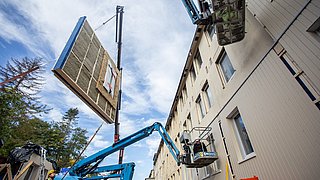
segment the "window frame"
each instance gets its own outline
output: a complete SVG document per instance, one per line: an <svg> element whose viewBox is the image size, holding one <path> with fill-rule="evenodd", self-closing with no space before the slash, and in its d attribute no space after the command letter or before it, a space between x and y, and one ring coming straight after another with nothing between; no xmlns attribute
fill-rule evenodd
<svg viewBox="0 0 320 180"><path fill-rule="evenodd" d="M104 79L103 86L112 97L114 97L115 90L117 75L111 63L109 62L108 62L106 70L106 73Z"/></svg>
<svg viewBox="0 0 320 180"><path fill-rule="evenodd" d="M193 85L197 78L197 76L194 65L192 63L190 70L190 77L192 84Z"/></svg>
<svg viewBox="0 0 320 180"><path fill-rule="evenodd" d="M197 68L197 73L198 75L202 66L203 62L200 51L199 50L198 48L194 56L194 60Z"/></svg>
<svg viewBox="0 0 320 180"><path fill-rule="evenodd" d="M215 36L215 26L213 25L207 25L206 27L206 31L209 36L211 39L212 41L214 34Z"/></svg>
<svg viewBox="0 0 320 180"><path fill-rule="evenodd" d="M191 116L191 115L190 111L187 116L187 129L190 130L193 128L193 124ZM190 127L189 128L189 126L190 126Z"/></svg>
<svg viewBox="0 0 320 180"><path fill-rule="evenodd" d="M228 55L224 49L222 49L222 51L220 53L218 60L217 59L216 63L220 77L222 81L223 85L228 83L229 82L230 82L234 75L236 71L236 70L231 62L231 61ZM227 59L226 58L226 56L228 60L230 65L231 65L233 71L230 77L227 78L226 74L224 70L224 66L222 66L222 62ZM222 75L223 77L223 78L221 77Z"/></svg>
<svg viewBox="0 0 320 180"><path fill-rule="evenodd" d="M307 30L307 32L313 32L319 35L320 27L320 17L318 17Z"/></svg>
<svg viewBox="0 0 320 180"><path fill-rule="evenodd" d="M202 90L205 95L206 102L207 102L206 104L208 105L207 109L209 109L213 106L214 102L214 100L212 92L209 85L207 81L206 82L203 87Z"/></svg>
<svg viewBox="0 0 320 180"><path fill-rule="evenodd" d="M184 101L184 106L187 101L188 97L186 85L185 84L182 90L182 94L181 92L182 95L181 95L184 100L183 103Z"/></svg>
<svg viewBox="0 0 320 180"><path fill-rule="evenodd" d="M249 136L247 132L247 129L242 117L238 109L236 108L232 114L231 118L230 118L232 121L234 132L238 146L241 156L241 160L237 163L241 163L252 158L256 156L255 151ZM240 117L243 125L245 129L250 145L252 149L252 152L248 153L246 152L244 142L243 141L237 125L236 120L237 117Z"/></svg>
<svg viewBox="0 0 320 180"><path fill-rule="evenodd" d="M200 120L204 118L206 114L206 109L204 103L203 105L203 101L200 94L199 94L196 100L197 107L198 111L199 120Z"/></svg>

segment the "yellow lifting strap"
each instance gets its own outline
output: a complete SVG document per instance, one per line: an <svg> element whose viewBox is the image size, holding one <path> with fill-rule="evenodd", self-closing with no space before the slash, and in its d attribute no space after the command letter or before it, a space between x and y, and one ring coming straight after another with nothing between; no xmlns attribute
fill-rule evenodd
<svg viewBox="0 0 320 180"><path fill-rule="evenodd" d="M229 173L228 160L226 162L226 180L230 179L229 178Z"/></svg>

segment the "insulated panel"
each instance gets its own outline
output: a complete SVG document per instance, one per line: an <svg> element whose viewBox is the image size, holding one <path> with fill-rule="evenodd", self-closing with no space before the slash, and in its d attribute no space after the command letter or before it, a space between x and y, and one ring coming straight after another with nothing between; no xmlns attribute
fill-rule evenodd
<svg viewBox="0 0 320 180"><path fill-rule="evenodd" d="M81 17L78 22L52 71L53 71L56 77L60 80L82 100L107 123L114 123L115 113L117 105L120 80L120 73L112 59L110 57L108 53L103 47L92 29L86 19L86 17Z"/></svg>

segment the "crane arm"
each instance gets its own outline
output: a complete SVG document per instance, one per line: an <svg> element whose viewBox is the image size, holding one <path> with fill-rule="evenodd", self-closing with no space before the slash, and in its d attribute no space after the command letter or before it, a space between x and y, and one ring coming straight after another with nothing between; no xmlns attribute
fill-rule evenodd
<svg viewBox="0 0 320 180"><path fill-rule="evenodd" d="M175 145L163 126L159 123L157 122L152 125L148 127L142 129L133 134L126 137L122 139L110 146L88 157L83 159L74 165L69 172L71 176L79 176L83 177L91 172L96 169L98 165L104 158L113 153L132 144L141 140L151 135L154 131L158 131L161 137L169 149L170 153L171 153L178 164L179 166L180 164L180 159L179 161L180 153L178 149Z"/></svg>

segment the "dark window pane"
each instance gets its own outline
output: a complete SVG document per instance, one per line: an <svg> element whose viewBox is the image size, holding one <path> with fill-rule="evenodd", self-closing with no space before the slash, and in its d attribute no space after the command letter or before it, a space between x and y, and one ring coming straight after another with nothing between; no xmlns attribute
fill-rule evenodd
<svg viewBox="0 0 320 180"><path fill-rule="evenodd" d="M192 79L194 82L196 79L196 75L194 67L192 66L190 70Z"/></svg>
<svg viewBox="0 0 320 180"><path fill-rule="evenodd" d="M205 115L205 111L203 103L203 100L202 102L200 95L197 99L196 103L198 104L199 112L201 116L202 119Z"/></svg>
<svg viewBox="0 0 320 180"><path fill-rule="evenodd" d="M247 155L253 152L254 152L248 135L245 127L241 117L239 113L234 119L237 127L238 132L240 137L241 143L242 143L245 155Z"/></svg>
<svg viewBox="0 0 320 180"><path fill-rule="evenodd" d="M207 100L209 108L213 105L213 98L212 94L208 85L207 86L205 90L204 89L205 93L205 96Z"/></svg>
<svg viewBox="0 0 320 180"><path fill-rule="evenodd" d="M228 56L226 55L228 54L225 54L220 64L226 80L228 82L235 71L232 65Z"/></svg>
<svg viewBox="0 0 320 180"><path fill-rule="evenodd" d="M197 64L198 68L200 69L203 62L199 51L198 49L196 56L195 57Z"/></svg>

